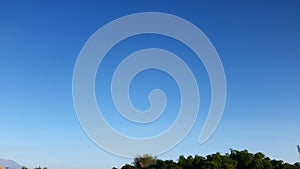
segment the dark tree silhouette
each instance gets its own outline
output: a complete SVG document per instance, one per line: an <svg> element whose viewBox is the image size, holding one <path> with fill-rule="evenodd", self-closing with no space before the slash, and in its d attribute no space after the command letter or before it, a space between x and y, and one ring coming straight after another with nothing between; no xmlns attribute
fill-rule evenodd
<svg viewBox="0 0 300 169"><path fill-rule="evenodd" d="M139 156L134 159L133 165L127 164L120 169L300 169L300 163L295 163L294 165L286 163L282 161L278 160L272 160L264 155L263 153L259 152L254 154L250 153L246 150L240 151L231 149L229 154L222 155L219 153L208 155L204 157L198 155L185 157L182 155L180 155L177 162L175 162L172 160L161 160L149 155Z"/></svg>

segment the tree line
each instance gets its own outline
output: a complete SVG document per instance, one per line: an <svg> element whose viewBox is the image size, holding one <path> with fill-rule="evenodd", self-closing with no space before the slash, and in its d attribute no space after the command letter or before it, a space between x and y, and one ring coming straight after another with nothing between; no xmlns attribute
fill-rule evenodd
<svg viewBox="0 0 300 169"><path fill-rule="evenodd" d="M300 169L300 163L291 164L285 163L281 160L272 160L268 157L267 157L261 152L253 154L248 152L247 150L240 151L231 149L229 153L222 155L219 153L208 155L204 157L198 155L185 157L181 154L176 162L171 160L161 160L154 156L148 155L139 156L135 158L132 164L126 164L120 168L123 169ZM112 169L118 169L113 167Z"/></svg>
<svg viewBox="0 0 300 169"><path fill-rule="evenodd" d="M36 167L33 169L47 169L47 167L43 167L43 168L39 166L40 167ZM22 169L29 169L25 166L23 166Z"/></svg>

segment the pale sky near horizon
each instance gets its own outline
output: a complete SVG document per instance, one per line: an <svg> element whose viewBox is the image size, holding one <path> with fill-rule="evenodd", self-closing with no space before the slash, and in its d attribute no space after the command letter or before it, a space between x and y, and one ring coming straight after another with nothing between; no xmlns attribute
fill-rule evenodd
<svg viewBox="0 0 300 169"><path fill-rule="evenodd" d="M0 159L11 159L29 167L46 166L50 169L108 168L119 167L133 160L113 155L101 149L89 139L82 129L77 119L72 100L72 75L76 60L83 45L94 32L111 21L123 16L139 12L162 12L176 15L192 23L202 30L214 45L224 66L227 83L227 96L226 105L222 120L212 137L205 144L198 144L198 138L210 104L210 87L206 71L200 61L187 58L188 52L185 46L165 37L146 35L129 38L118 44L110 54L114 55L127 54L132 51L148 47L158 47L170 50L182 57L195 73L200 87L201 101L199 115L194 126L188 136L173 149L157 157L176 160L179 155L205 155L217 152L226 153L231 148L240 150L247 149L251 152L262 152L269 157L291 163L300 161L296 146L300 143L300 87L300 2L296 0L252 1L245 2L237 1L160 1L115 0L106 2L86 1L63 2L59 1L0 1L0 8L0 113ZM100 74L106 71L111 72L115 66L113 55L97 73L96 86L97 98L106 101L98 104L106 111L105 117L116 130L134 137L144 137L159 133L171 125L176 116L178 105L178 88L171 77L159 71L145 71L134 79L130 90L133 104L139 109L144 110L150 105L146 100L150 88L159 87L166 91L170 106L164 120L145 126L119 123L120 116L113 114L112 100L100 94L107 89L99 86L107 85L110 74Z"/></svg>

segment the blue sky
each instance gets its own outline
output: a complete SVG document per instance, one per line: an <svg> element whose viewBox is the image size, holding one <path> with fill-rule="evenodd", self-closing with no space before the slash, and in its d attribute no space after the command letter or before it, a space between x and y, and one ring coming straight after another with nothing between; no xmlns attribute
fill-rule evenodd
<svg viewBox="0 0 300 169"><path fill-rule="evenodd" d="M199 116L189 135L173 149L158 157L177 160L178 155L198 154L203 155L216 152L227 153L229 148L246 149L252 152L261 151L272 158L280 159L292 163L300 160L295 146L300 143L300 107L300 47L300 4L297 0L283 1L251 1L247 2L233 1L220 2L214 1L133 1L86 2L82 1L66 2L55 1L49 2L29 1L31 2L5 1L0 2L0 78L0 120L0 158L11 159L32 168L39 165L53 169L72 168L109 168L122 166L132 160L115 156L101 149L90 140L80 127L72 101L72 74L77 57L83 45L92 34L107 23L122 16L139 12L163 12L176 15L189 21L201 29L215 46L223 63L227 80L227 101L222 121L214 134L205 144L199 145L197 141L210 103L210 93L208 77L200 61L189 59L185 55L192 55L183 45L165 37L146 35L125 40L113 49L98 72L96 82L96 90L97 98L105 100L101 108L110 112L104 115L116 130L137 137L142 137L158 133L170 125L175 118L178 99L178 89L172 78L162 72L152 71L144 72L135 78L130 89L132 100L137 108L145 110L149 105L146 99L150 89L158 87L166 91L171 106L167 108L166 115L156 124L142 126L120 123L121 117L114 113L107 91L110 74L101 72L113 70L115 65L114 54L120 58L135 50L150 47L158 47L173 51L186 61L196 75L200 87L201 101Z"/></svg>

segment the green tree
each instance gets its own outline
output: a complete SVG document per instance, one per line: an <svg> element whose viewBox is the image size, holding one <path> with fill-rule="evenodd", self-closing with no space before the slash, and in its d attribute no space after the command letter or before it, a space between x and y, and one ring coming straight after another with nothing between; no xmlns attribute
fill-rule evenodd
<svg viewBox="0 0 300 169"><path fill-rule="evenodd" d="M234 160L230 158L230 154L225 154L227 155L222 156L222 169L235 169L237 166L237 161Z"/></svg>
<svg viewBox="0 0 300 169"><path fill-rule="evenodd" d="M204 157L197 155L195 155L193 162L192 169L203 169L205 164L206 159Z"/></svg>
<svg viewBox="0 0 300 169"><path fill-rule="evenodd" d="M249 153L247 150L239 151L231 149L230 158L236 161L237 161L237 169L250 169L251 161L252 163L254 156L253 158L253 154Z"/></svg>
<svg viewBox="0 0 300 169"><path fill-rule="evenodd" d="M136 168L138 169L142 169L149 168L151 166L155 166L157 162L157 157L152 156L148 154L146 154L142 156L139 156L135 158L133 163Z"/></svg>
<svg viewBox="0 0 300 169"><path fill-rule="evenodd" d="M229 154L222 155L219 153L208 155L206 157L202 157L198 155L193 156L189 156L186 158L182 155L180 155L177 162L175 162L172 160L161 160L149 155L140 156L135 158L133 163L134 165L127 164L120 169L300 169L300 163L290 164L282 162L284 161L272 160L267 157L261 152L253 154L248 152L247 150L240 151L231 149ZM39 167L35 169L40 169Z"/></svg>
<svg viewBox="0 0 300 169"><path fill-rule="evenodd" d="M124 166L120 168L123 169L135 169L137 168L131 165L127 164Z"/></svg>
<svg viewBox="0 0 300 169"><path fill-rule="evenodd" d="M186 159L182 154L181 156L179 156L178 162L178 166L179 166L185 169L192 169L193 165L194 159L192 156L188 156Z"/></svg>

